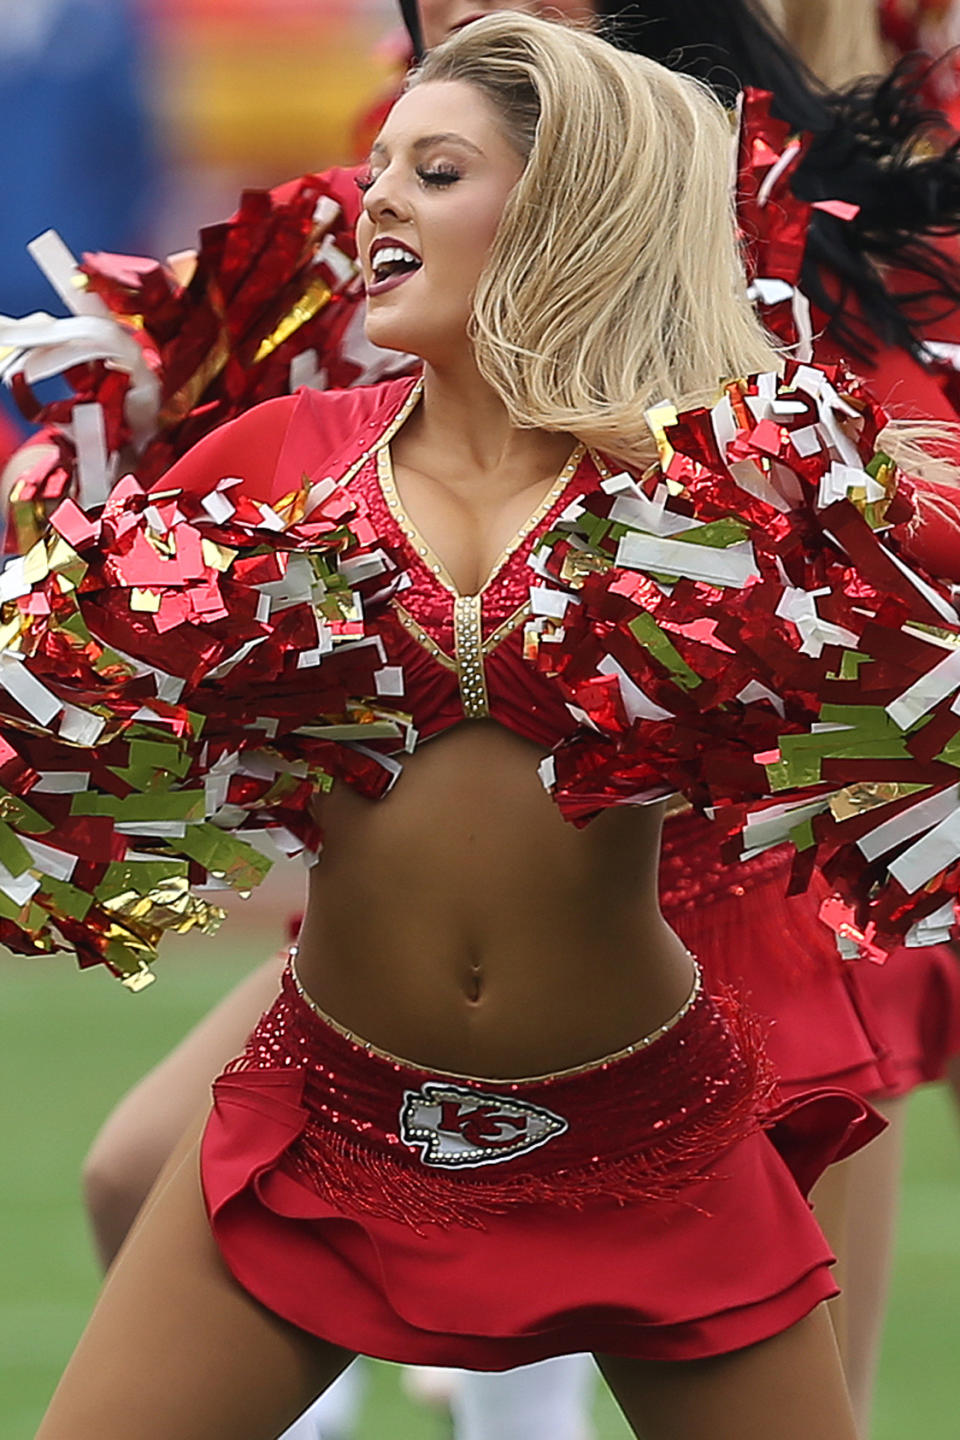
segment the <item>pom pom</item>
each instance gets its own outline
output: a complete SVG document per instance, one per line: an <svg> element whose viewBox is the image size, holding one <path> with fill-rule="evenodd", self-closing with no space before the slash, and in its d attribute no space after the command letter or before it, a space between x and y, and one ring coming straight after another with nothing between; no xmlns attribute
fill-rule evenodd
<svg viewBox="0 0 960 1440"><path fill-rule="evenodd" d="M562 685L580 730L556 749L541 773L567 817L581 824L607 805L647 803L676 790L720 819L731 860L791 839L804 875L817 858L844 901L825 917L879 953L896 948L913 925L954 899L960 873L960 622L948 588L910 565L891 531L913 517L911 489L875 444L887 418L854 375L791 362L784 380L769 374L730 386L717 406L673 417L660 432L661 464L641 478L614 476L568 511L531 559L541 587L562 588L567 603L541 607L526 629L527 656Z"/></svg>

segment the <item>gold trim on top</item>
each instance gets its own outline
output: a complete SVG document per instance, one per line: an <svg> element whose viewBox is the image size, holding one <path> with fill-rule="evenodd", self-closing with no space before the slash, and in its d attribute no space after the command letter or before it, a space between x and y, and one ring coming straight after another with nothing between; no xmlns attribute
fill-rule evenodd
<svg viewBox="0 0 960 1440"><path fill-rule="evenodd" d="M389 445L392 438L403 422L399 419L381 439L377 448L377 473L383 497L393 517L423 563L455 598L467 598L459 590L442 561L406 513L399 498ZM481 597L495 580L514 553L560 498L587 453L586 446L578 441L563 469L535 510L514 535L499 556L483 584L475 594Z"/></svg>
<svg viewBox="0 0 960 1440"><path fill-rule="evenodd" d="M455 673L457 677L464 717L468 719L486 718L490 715L484 658L493 653L501 642L524 622L530 613L530 602L525 602L482 641L482 601L480 596L456 597L453 610L455 657L448 655L433 638L398 601L393 600L393 607L399 621L415 641L433 657L439 665Z"/></svg>
<svg viewBox="0 0 960 1440"><path fill-rule="evenodd" d="M598 452L591 447L588 451L589 457L594 467L602 480L607 480L613 477L613 473L606 464Z"/></svg>
<svg viewBox="0 0 960 1440"><path fill-rule="evenodd" d="M360 1037L327 1014L305 990L296 969L297 945L289 949L289 973L299 997L324 1024L351 1043L360 1047L371 1055L408 1069L417 1069L447 1079L466 1081L479 1085L506 1085L518 1087L568 1078L587 1073L620 1061L651 1046L676 1026L689 1012L703 992L703 975L700 963L687 951L693 967L693 978L688 996L678 1010L654 1030L630 1045L592 1061L539 1075L518 1077L496 1077L478 1076L426 1066L392 1053Z"/></svg>
<svg viewBox="0 0 960 1440"><path fill-rule="evenodd" d="M490 715L484 660L508 634L523 622L529 612L529 602L525 602L484 641L483 632L482 597L520 546L560 499L588 452L583 442L577 442L561 472L527 520L521 525L497 559L481 588L473 595L461 594L444 564L413 523L400 503L389 445L421 399L424 384L422 375L393 419L341 477L339 484L347 485L373 455L376 459L376 472L381 495L396 523L420 559L454 599L453 615L455 654L449 657L397 599L392 604L402 625L439 663L457 674L465 718L484 718Z"/></svg>
<svg viewBox="0 0 960 1440"><path fill-rule="evenodd" d="M487 637L482 646L484 656L491 655L502 641L511 633L527 620L531 613L531 606L528 599L520 606Z"/></svg>
<svg viewBox="0 0 960 1440"><path fill-rule="evenodd" d="M377 451L377 476L383 498L394 520L427 569L436 576L445 589L454 595L458 594L453 581L440 560L426 543L406 514L399 501L388 443L383 443Z"/></svg>
<svg viewBox="0 0 960 1440"><path fill-rule="evenodd" d="M461 701L465 719L486 719L490 713L484 660L482 626L482 599L480 595L457 596L454 602L454 629L458 677Z"/></svg>

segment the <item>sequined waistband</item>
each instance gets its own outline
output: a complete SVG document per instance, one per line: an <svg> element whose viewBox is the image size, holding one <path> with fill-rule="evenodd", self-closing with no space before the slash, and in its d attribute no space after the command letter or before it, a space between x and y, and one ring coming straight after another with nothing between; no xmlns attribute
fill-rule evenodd
<svg viewBox="0 0 960 1440"><path fill-rule="evenodd" d="M655 1030L615 1052L582 1064L535 1076L501 1078L477 1076L422 1066L379 1047L352 1032L326 1013L306 991L296 969L297 945L289 949L288 973L299 997L321 1022L351 1044L384 1061L420 1073L428 1069L430 1074L474 1086L507 1085L514 1087L537 1085L588 1074L593 1071L609 1066L653 1045L684 1019L700 996L703 988L702 970L695 958L691 956L694 972L691 988L683 1004Z"/></svg>
<svg viewBox="0 0 960 1440"><path fill-rule="evenodd" d="M595 1148L618 1154L631 1153L690 1125L694 1116L723 1108L726 1096L754 1088L744 1074L756 1067L744 1057L757 1051L753 1036L745 1041L740 1009L734 1001L720 1002L705 992L699 977L684 1006L653 1034L629 1048L590 1064L546 1076L504 1080L448 1073L419 1066L368 1045L318 1011L304 994L289 965L283 976L280 996L250 1036L244 1054L227 1068L232 1077L242 1071L292 1069L302 1074L303 1096L314 1125L374 1148L404 1154L397 1118L411 1106L449 1103L461 1117L474 1105L524 1111L537 1108L563 1120L562 1133L554 1131L548 1158L559 1164L586 1164ZM529 1164L547 1163L535 1154Z"/></svg>
<svg viewBox="0 0 960 1440"><path fill-rule="evenodd" d="M475 1224L481 1214L517 1203L576 1205L598 1202L619 1204L680 1194L686 1175L703 1172L726 1148L761 1128L776 1088L755 1023L733 998L707 995L699 977L684 1006L650 1037L593 1064L542 1077L503 1081L422 1069L356 1039L312 1005L288 966L278 998L251 1035L245 1051L214 1084L216 1105L242 1100L243 1108L262 1106L292 1128L278 1168L342 1212L381 1215L416 1227L437 1220Z"/></svg>

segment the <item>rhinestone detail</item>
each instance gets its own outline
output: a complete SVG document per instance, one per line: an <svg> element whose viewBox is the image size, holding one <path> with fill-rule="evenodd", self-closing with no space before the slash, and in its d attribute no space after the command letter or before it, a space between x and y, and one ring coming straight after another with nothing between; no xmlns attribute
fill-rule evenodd
<svg viewBox="0 0 960 1440"><path fill-rule="evenodd" d="M489 717L489 708L483 650L482 619L482 597L478 595L456 596L454 604L454 622L455 644L461 699L465 718L472 719Z"/></svg>

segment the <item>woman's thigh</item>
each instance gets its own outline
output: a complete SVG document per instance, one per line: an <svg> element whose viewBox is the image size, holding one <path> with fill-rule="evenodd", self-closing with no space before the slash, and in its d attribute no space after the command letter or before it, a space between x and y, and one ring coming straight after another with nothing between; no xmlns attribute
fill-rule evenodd
<svg viewBox="0 0 960 1440"><path fill-rule="evenodd" d="M829 1166L814 1186L810 1198L815 1217L836 1259L833 1277L842 1292L826 1304L833 1324L842 1364L846 1367L848 1352L848 1243L850 1231L850 1186L851 1182L850 1161L843 1161ZM871 1149L878 1141L874 1141L865 1149Z"/></svg>
<svg viewBox="0 0 960 1440"><path fill-rule="evenodd" d="M352 1358L351 1353L317 1340L270 1313L243 1290L228 1273L209 1230L200 1185L197 1145L158 1188L111 1270L95 1309L37 1433L37 1440L256 1440L274 1440L338 1374Z"/></svg>
<svg viewBox="0 0 960 1440"><path fill-rule="evenodd" d="M598 1356L598 1363L635 1434L643 1440L814 1440L856 1440L856 1431L829 1316L823 1304L791 1328L763 1342L725 1356L690 1362L649 1362Z"/></svg>
<svg viewBox="0 0 960 1440"><path fill-rule="evenodd" d="M226 1063L242 1050L245 1040L277 993L285 956L274 956L241 982L208 1013L171 1052L119 1101L99 1131L84 1164L84 1189L98 1247L105 1269L111 1262L142 1203L184 1131L196 1113L210 1104L210 1084Z"/></svg>
<svg viewBox="0 0 960 1440"><path fill-rule="evenodd" d="M867 1435L888 1298L902 1173L907 1097L903 1096L874 1103L890 1122L885 1132L841 1165L848 1170L850 1199L846 1244L846 1341L845 1366L855 1410L863 1435Z"/></svg>

